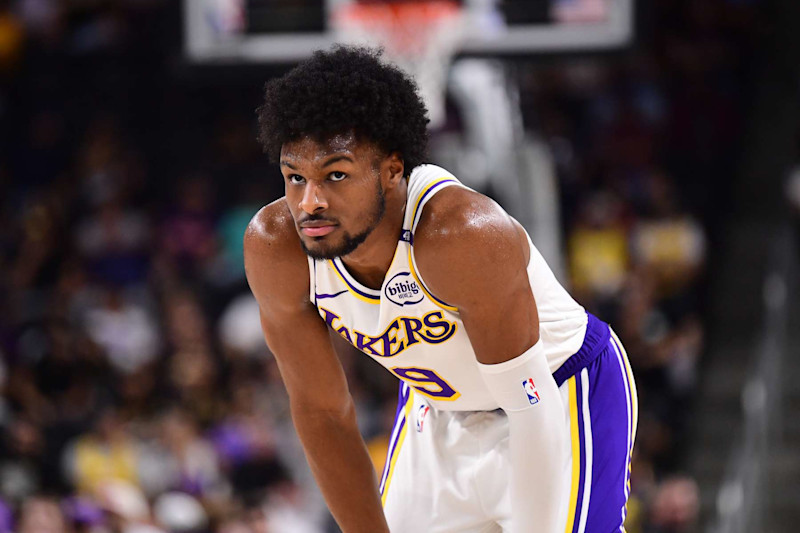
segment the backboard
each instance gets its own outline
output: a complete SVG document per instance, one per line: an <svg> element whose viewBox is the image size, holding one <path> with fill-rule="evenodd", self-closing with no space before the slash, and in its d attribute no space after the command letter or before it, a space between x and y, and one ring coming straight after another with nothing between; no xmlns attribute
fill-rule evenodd
<svg viewBox="0 0 800 533"><path fill-rule="evenodd" d="M195 63L292 63L309 56L314 50L328 48L334 41L333 15L344 5L357 0L184 0L184 47L186 56ZM464 55L487 55L506 56L611 50L623 47L632 41L634 32L634 0L458 0L465 14L466 31L457 53ZM382 0L367 0L374 3Z"/></svg>

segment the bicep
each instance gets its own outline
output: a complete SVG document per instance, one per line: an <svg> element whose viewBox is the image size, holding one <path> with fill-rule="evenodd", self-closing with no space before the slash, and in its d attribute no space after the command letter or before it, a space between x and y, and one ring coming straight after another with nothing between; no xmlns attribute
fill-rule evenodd
<svg viewBox="0 0 800 533"><path fill-rule="evenodd" d="M538 314L527 271L529 253L527 241L517 229L517 223L495 204L486 202L454 216L449 214L449 222L441 222L450 229L427 234L428 241L422 245L436 254L417 253L417 261L423 277L431 290L440 298L457 307L478 361L487 364L499 363L521 355L539 339ZM436 220L428 220L434 226Z"/></svg>
<svg viewBox="0 0 800 533"><path fill-rule="evenodd" d="M478 275L470 275L474 280L471 286L474 293L455 301L479 363L489 364L499 363L518 356L535 344L539 337L538 330L538 315L534 298L525 272L514 271L506 267L491 269L491 265L483 265Z"/></svg>

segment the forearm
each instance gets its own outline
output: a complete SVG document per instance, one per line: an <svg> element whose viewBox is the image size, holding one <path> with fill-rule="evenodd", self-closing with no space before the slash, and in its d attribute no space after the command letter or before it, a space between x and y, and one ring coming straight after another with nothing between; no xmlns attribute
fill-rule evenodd
<svg viewBox="0 0 800 533"><path fill-rule="evenodd" d="M535 531L542 533L557 533L563 529L566 509L566 488L567 430L560 393L550 372L540 343L516 358L496 365L480 365L488 387L499 404L507 413L510 426L509 445L511 468L512 533ZM524 385L531 379L529 389Z"/></svg>
<svg viewBox="0 0 800 533"><path fill-rule="evenodd" d="M381 505L375 472L356 423L354 410L351 405L349 412L341 417L320 411L312 412L308 410L293 407L292 411L295 425L311 469L333 516L344 533L358 533L389 532Z"/></svg>
<svg viewBox="0 0 800 533"><path fill-rule="evenodd" d="M509 444L511 471L512 533L523 533L527 531L535 531L543 533L558 532L562 530L566 511L565 482L569 477L565 475L566 447L566 432L559 429L563 427L563 410L552 401L550 406L541 405L544 409L531 409L508 413L510 428ZM550 394L540 390L542 397Z"/></svg>

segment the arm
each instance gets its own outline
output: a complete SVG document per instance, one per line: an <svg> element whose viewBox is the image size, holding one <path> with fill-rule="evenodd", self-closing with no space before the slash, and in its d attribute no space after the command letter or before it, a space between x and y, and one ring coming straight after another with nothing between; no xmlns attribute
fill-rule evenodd
<svg viewBox="0 0 800 533"><path fill-rule="evenodd" d="M567 447L567 430L560 393L552 377L539 339L538 314L526 271L530 251L522 228L490 199L468 190L452 187L436 195L426 207L415 236L415 257L423 278L435 294L458 308L489 391L508 415L510 426L512 533L537 532L554 533L563 529L564 513L566 509L564 471ZM534 406L529 402L522 383L530 377L534 380L540 399Z"/></svg>
<svg viewBox="0 0 800 533"><path fill-rule="evenodd" d="M311 469L335 519L344 532L388 532L379 497L376 477L356 422L354 406L342 367L332 347L326 326L309 299L309 275L306 257L300 245L291 216L284 201L280 200L262 209L252 220L245 235L244 248L247 279L260 307L261 322L267 344L275 355L279 369L289 395L293 421Z"/></svg>

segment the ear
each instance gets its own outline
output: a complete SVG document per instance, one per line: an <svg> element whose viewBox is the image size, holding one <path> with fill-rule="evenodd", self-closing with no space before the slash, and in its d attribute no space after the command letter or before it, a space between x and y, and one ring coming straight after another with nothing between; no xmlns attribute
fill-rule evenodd
<svg viewBox="0 0 800 533"><path fill-rule="evenodd" d="M404 179L404 162L400 153L396 151L386 156L381 165L381 173L385 180L384 183L384 188L396 188L400 182Z"/></svg>

